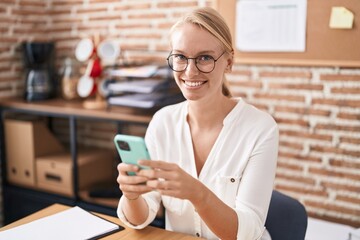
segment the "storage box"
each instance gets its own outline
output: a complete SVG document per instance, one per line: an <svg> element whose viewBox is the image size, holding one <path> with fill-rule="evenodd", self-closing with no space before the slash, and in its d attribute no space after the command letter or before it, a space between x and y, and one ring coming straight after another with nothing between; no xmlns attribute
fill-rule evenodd
<svg viewBox="0 0 360 240"><path fill-rule="evenodd" d="M5 139L7 178L9 182L22 185L33 186L36 184L35 171L35 158L39 156L51 154L64 151L63 147L53 134L48 129L43 121L16 120L12 119L5 119L4 123Z"/></svg>
<svg viewBox="0 0 360 240"><path fill-rule="evenodd" d="M69 196L73 196L73 166L70 153L65 153L53 155L38 157L36 160L37 187L44 190ZM79 190L85 190L97 184L105 182L115 181L113 174L114 170L113 162L114 158L113 152L109 150L103 150L96 149L92 150L82 150L78 152L77 160L78 166L78 182Z"/></svg>

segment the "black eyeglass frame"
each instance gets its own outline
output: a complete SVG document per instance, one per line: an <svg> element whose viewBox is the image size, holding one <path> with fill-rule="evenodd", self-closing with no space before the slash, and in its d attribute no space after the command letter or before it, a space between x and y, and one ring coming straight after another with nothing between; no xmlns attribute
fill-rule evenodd
<svg viewBox="0 0 360 240"><path fill-rule="evenodd" d="M208 73L212 72L215 68L216 62L223 56L226 51L223 51L221 55L217 58L215 59L210 55L200 55L193 58L189 58L185 56L182 54L172 54L172 52L170 52L170 53L166 60L167 60L169 67L175 72L182 72L186 70L188 66L189 62L189 60L193 59L195 61L195 65L198 70L203 73ZM212 58L214 62L213 64L213 68L209 71L204 71L200 70L197 64L198 62L197 63L196 59L202 56L207 56ZM182 70L177 70L173 69L173 68L170 63L169 59L175 55L181 55L186 58L187 62L185 68Z"/></svg>

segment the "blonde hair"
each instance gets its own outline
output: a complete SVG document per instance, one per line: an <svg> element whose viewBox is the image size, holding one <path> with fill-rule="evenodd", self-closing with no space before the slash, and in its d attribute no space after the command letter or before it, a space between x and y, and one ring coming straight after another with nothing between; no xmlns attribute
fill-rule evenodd
<svg viewBox="0 0 360 240"><path fill-rule="evenodd" d="M218 39L223 46L224 50L228 53L233 54L233 50L232 37L229 28L224 19L217 11L212 8L208 7L200 7L202 8L197 8L183 16L180 20L175 23L170 30L170 35L178 28L182 26L187 23L195 24L201 28L207 30L211 34ZM231 97L231 93L228 87L228 83L224 75L222 89L223 94L228 97Z"/></svg>

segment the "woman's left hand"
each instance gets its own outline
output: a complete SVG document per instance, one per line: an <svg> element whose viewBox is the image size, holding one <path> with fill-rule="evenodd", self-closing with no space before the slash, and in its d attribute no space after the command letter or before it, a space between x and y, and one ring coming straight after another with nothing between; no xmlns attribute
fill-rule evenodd
<svg viewBox="0 0 360 240"><path fill-rule="evenodd" d="M150 179L146 184L163 195L165 195L182 199L187 199L192 202L201 201L204 188L202 183L187 173L176 164L163 161L159 161L153 160L149 161L145 160L142 160L138 163L143 166L147 166L152 169L144 169L139 171L138 176L144 176Z"/></svg>

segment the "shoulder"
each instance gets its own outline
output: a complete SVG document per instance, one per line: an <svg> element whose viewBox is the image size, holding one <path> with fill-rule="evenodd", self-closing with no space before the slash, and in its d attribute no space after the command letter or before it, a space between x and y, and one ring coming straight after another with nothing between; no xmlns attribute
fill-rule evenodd
<svg viewBox="0 0 360 240"><path fill-rule="evenodd" d="M186 107L186 101L181 102L176 104L170 105L164 107L159 110L153 115L152 122L156 121L160 121L162 122L166 120L167 121L179 120L179 119L183 114L183 112Z"/></svg>
<svg viewBox="0 0 360 240"><path fill-rule="evenodd" d="M245 125L250 129L253 129L258 131L262 131L277 130L278 127L276 122L272 116L267 112L265 110L261 110L250 104L240 99L238 102L239 105L237 109L237 118L238 124Z"/></svg>

